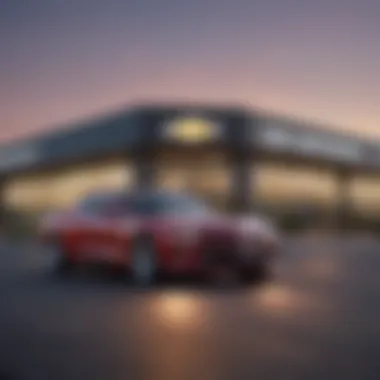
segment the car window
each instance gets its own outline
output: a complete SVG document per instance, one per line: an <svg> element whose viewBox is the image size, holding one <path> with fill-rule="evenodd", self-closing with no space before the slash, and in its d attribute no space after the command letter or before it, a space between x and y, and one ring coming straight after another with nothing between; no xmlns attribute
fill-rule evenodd
<svg viewBox="0 0 380 380"><path fill-rule="evenodd" d="M111 211L111 209L116 209L116 205L117 199L115 196L107 195L97 195L88 197L78 204L77 210L86 214L97 215L103 214L103 213Z"/></svg>
<svg viewBox="0 0 380 380"><path fill-rule="evenodd" d="M114 199L108 203L104 209L104 213L110 216L123 216L129 214L130 214L130 205L127 199L123 198L118 198Z"/></svg>
<svg viewBox="0 0 380 380"><path fill-rule="evenodd" d="M130 197L128 207L129 210L132 214L145 215L176 214L192 215L209 213L211 211L203 203L190 197L170 194L157 194L147 195L141 194L143 195L137 195Z"/></svg>
<svg viewBox="0 0 380 380"><path fill-rule="evenodd" d="M109 195L111 194L90 196L79 203L77 209L83 213L93 215L104 215L121 216L131 214L131 215L152 216L168 214L195 215L206 214L212 212L209 208L199 200L184 195L172 194L151 193L147 194L141 193L130 195Z"/></svg>

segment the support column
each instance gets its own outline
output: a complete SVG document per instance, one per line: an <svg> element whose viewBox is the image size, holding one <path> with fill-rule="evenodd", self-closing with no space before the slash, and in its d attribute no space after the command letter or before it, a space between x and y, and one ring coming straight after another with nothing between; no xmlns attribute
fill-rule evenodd
<svg viewBox="0 0 380 380"><path fill-rule="evenodd" d="M338 185L337 198L338 196L336 211L336 224L338 228L342 229L346 229L349 225L349 220L351 215L351 198L350 191L351 175L349 171L344 169L338 170Z"/></svg>
<svg viewBox="0 0 380 380"><path fill-rule="evenodd" d="M135 159L136 165L136 172L137 176L136 181L136 186L140 188L144 188L153 186L155 182L155 174L154 155L149 152L141 152L136 155Z"/></svg>
<svg viewBox="0 0 380 380"><path fill-rule="evenodd" d="M253 138L252 121L248 115L238 115L231 119L229 125L230 130L229 149L232 177L231 201L233 211L242 212L249 212L252 207L251 171L252 169L252 151L254 136Z"/></svg>
<svg viewBox="0 0 380 380"><path fill-rule="evenodd" d="M4 176L0 176L0 235L4 232L6 221L7 213L5 201L4 197L6 182L7 184L7 178Z"/></svg>
<svg viewBox="0 0 380 380"><path fill-rule="evenodd" d="M140 116L139 121L136 126L139 130L139 143L133 155L134 160L136 167L136 187L151 187L155 185L156 169L156 157L158 152L159 136L158 124L159 120L159 115L152 113L145 113Z"/></svg>
<svg viewBox="0 0 380 380"><path fill-rule="evenodd" d="M251 208L252 204L251 200L252 196L250 178L251 164L251 160L245 156L234 155L231 160L232 166L233 184L232 193L232 197L233 209L240 212L248 212Z"/></svg>

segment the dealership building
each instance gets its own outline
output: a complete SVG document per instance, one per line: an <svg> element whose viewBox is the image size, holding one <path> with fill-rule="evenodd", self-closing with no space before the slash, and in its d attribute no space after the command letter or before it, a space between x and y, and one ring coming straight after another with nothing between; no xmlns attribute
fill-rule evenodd
<svg viewBox="0 0 380 380"><path fill-rule="evenodd" d="M126 189L142 186L154 186L162 189L185 190L200 196L221 209L245 210L255 207L271 210L314 207L342 221L348 214L371 218L380 217L380 143L336 132L318 125L275 116L258 111L239 107L227 107L184 105L146 105L123 110L25 140L0 147L0 199L2 207L23 212L40 212L70 207L86 194L96 191Z"/></svg>

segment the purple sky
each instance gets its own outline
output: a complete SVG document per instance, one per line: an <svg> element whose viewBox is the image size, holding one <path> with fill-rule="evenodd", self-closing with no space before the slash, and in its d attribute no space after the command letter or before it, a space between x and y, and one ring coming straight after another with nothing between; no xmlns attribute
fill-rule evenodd
<svg viewBox="0 0 380 380"><path fill-rule="evenodd" d="M373 0L132 0L0 0L0 139L6 140L37 131L57 127L64 123L90 116L139 100L166 99L228 100L239 101L295 115L319 119L349 130L380 134L380 1Z"/></svg>

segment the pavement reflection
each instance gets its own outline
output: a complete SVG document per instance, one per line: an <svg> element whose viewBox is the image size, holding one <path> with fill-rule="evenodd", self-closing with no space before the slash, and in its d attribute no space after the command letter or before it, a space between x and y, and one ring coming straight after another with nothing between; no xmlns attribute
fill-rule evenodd
<svg viewBox="0 0 380 380"><path fill-rule="evenodd" d="M212 336L213 331L211 318L215 316L210 302L199 293L191 291L168 290L158 293L154 292L141 302L139 312L143 321L140 325L140 339L142 354L141 366L143 379L164 380L178 379L191 380L198 378L205 379L215 379L216 364L212 364L215 352Z"/></svg>
<svg viewBox="0 0 380 380"><path fill-rule="evenodd" d="M378 299L380 288L380 263L379 246L366 244L365 250L359 243L343 249L335 249L333 245L305 241L291 245L281 258L274 279L261 285L235 292L223 292L192 286L174 288L170 286L138 292L123 284L89 278L63 281L46 277L41 257L34 263L30 248L16 254L10 250L0 254L0 294L6 307L0 308L0 370L29 380L119 380L128 378L140 380L250 380L255 379L284 380L378 379L378 353L380 349L380 310Z"/></svg>
<svg viewBox="0 0 380 380"><path fill-rule="evenodd" d="M308 260L303 263L302 269L307 275L321 279L327 280L330 279L337 279L343 275L344 268L334 259L334 254L328 254L327 255L325 251L323 254L312 258Z"/></svg>
<svg viewBox="0 0 380 380"><path fill-rule="evenodd" d="M207 302L207 300L202 297L201 293L197 293L189 291L168 290L157 295L151 300L143 301L147 304L150 315L157 323L163 327L173 329L187 329L185 330L200 328L208 322L210 311L210 306Z"/></svg>
<svg viewBox="0 0 380 380"><path fill-rule="evenodd" d="M312 304L308 296L300 291L286 286L282 284L271 284L257 292L254 296L256 304L260 309L269 313L280 313L298 310L303 307L307 307Z"/></svg>

